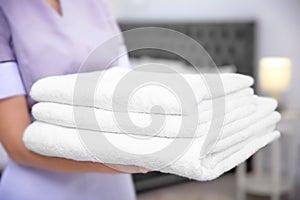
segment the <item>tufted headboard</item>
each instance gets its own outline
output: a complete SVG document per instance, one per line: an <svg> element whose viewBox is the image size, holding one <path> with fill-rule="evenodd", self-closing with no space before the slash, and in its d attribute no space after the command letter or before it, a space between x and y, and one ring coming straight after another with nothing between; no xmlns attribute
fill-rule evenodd
<svg viewBox="0 0 300 200"><path fill-rule="evenodd" d="M122 31L140 27L159 27L168 28L186 34L201 44L210 55L217 66L235 65L238 73L246 74L251 76L255 76L254 64L255 34L255 23L251 21L243 22L210 22L172 23L157 23L123 22L125 21L119 23ZM152 172L144 175L136 174L133 176L137 192L139 192L188 180L174 175L163 174L156 172ZM134 58L146 56L155 58L177 60L182 58L173 54L153 49L147 49L130 52L129 55ZM143 38L125 37L125 42L127 46L138 42L143 39L148 40L150 39L162 45L174 45L177 41L172 39L172 35L166 40L166 38L154 37L149 37L150 33ZM200 57L197 55L193 55L193 51L192 47L188 47L183 44L179 44L177 48L184 48L191 56L195 58L198 66L207 66L208 61L207 58Z"/></svg>
<svg viewBox="0 0 300 200"><path fill-rule="evenodd" d="M140 27L159 27L168 28L186 34L201 44L213 59L217 66L233 65L237 68L237 72L253 76L255 75L254 68L255 23L250 21L251 22L208 22L176 23L154 23L146 22L148 23L132 22L119 22L122 31ZM176 55L152 49L135 51L130 53L130 57L141 57L146 55L154 58L175 59L180 59ZM158 43L162 40L161 45L171 45L177 41L172 41L172 36L171 34L168 40L170 44L163 38L156 37L151 39ZM132 38L125 38L125 42L127 46L137 42L142 38L132 40ZM205 66L208 61L203 59L197 59L197 66ZM193 52L192 47L184 47L192 56ZM183 46L185 44L180 44L179 48ZM144 38L149 40L149 36ZM196 59L197 55L195 55Z"/></svg>

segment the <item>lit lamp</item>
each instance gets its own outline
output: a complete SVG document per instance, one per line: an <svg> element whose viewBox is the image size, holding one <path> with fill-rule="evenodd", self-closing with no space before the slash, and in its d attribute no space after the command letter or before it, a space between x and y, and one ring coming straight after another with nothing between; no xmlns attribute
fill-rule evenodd
<svg viewBox="0 0 300 200"><path fill-rule="evenodd" d="M260 77L260 85L262 90L266 92L270 95L278 100L279 104L279 108L283 109L282 108L282 101L280 97L282 93L286 91L288 88L290 83L291 75L291 61L287 58L273 57L270 57L266 58L262 58L260 61L259 73Z"/></svg>

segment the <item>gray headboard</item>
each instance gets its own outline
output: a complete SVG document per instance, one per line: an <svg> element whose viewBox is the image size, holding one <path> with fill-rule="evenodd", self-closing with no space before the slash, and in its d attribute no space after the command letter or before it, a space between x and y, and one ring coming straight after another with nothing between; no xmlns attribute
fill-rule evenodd
<svg viewBox="0 0 300 200"><path fill-rule="evenodd" d="M254 65L255 23L253 22L213 22L171 23L154 23L124 22L120 22L120 27L123 31L135 28L144 27L159 27L173 29L189 36L201 44L210 55L217 66L230 65L235 65L237 69L237 72L253 76L255 75ZM155 172L141 175L137 173L133 176L137 192L140 192L188 180L177 176ZM147 56L156 58L171 59L182 59L178 56L165 52L159 51L155 49L146 49L144 50L135 51L128 53L132 57L138 57ZM135 37L128 38L124 37L127 46L137 42L140 38L133 38ZM204 65L208 61L198 58L199 66ZM158 42L165 38L150 38ZM193 50L188 47L185 47L186 51L193 53ZM149 37L145 36L145 39L149 41ZM171 39L168 43L172 43ZM160 42L165 44L165 41Z"/></svg>
<svg viewBox="0 0 300 200"><path fill-rule="evenodd" d="M157 23L125 22L119 22L122 31L140 27L159 27L168 28L186 34L201 44L210 55L216 64L217 66L230 65L235 65L239 73L255 76L254 67L254 54L255 32L255 23L251 21L243 22L207 22L167 23ZM180 59L173 54L161 52L153 49L145 50L135 51L130 53L130 57L140 57L145 55L156 58L173 59ZM127 46L136 41L131 41L125 37L125 42ZM155 38L156 42L160 40L160 38ZM193 51L188 49L186 50L191 52ZM204 64L207 61L203 61Z"/></svg>

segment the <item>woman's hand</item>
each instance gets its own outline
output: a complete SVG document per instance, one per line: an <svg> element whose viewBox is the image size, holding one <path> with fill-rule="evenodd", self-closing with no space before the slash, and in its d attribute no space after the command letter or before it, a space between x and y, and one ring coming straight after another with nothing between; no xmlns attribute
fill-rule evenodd
<svg viewBox="0 0 300 200"><path fill-rule="evenodd" d="M62 172L73 172L77 173L82 172L88 172L111 173L115 174L118 173L146 173L148 170L138 167L134 166L114 165L106 165L101 163L89 162L80 162L62 158L48 157L37 154L26 149L24 145L22 140L24 131L27 126L31 123L28 109L25 96L17 96L9 98L0 100L0 140L7 152L11 159L20 164L33 167L55 171Z"/></svg>

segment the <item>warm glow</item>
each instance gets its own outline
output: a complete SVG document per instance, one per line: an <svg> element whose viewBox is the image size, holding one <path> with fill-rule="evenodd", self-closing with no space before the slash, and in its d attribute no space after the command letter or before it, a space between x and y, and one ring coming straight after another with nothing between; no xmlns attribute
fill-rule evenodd
<svg viewBox="0 0 300 200"><path fill-rule="evenodd" d="M271 57L269 58L264 58L260 60L260 67L259 71L260 79L260 85L263 90L267 92L277 94L285 91L289 86L290 81L291 77L291 61L287 58L281 58Z"/></svg>

